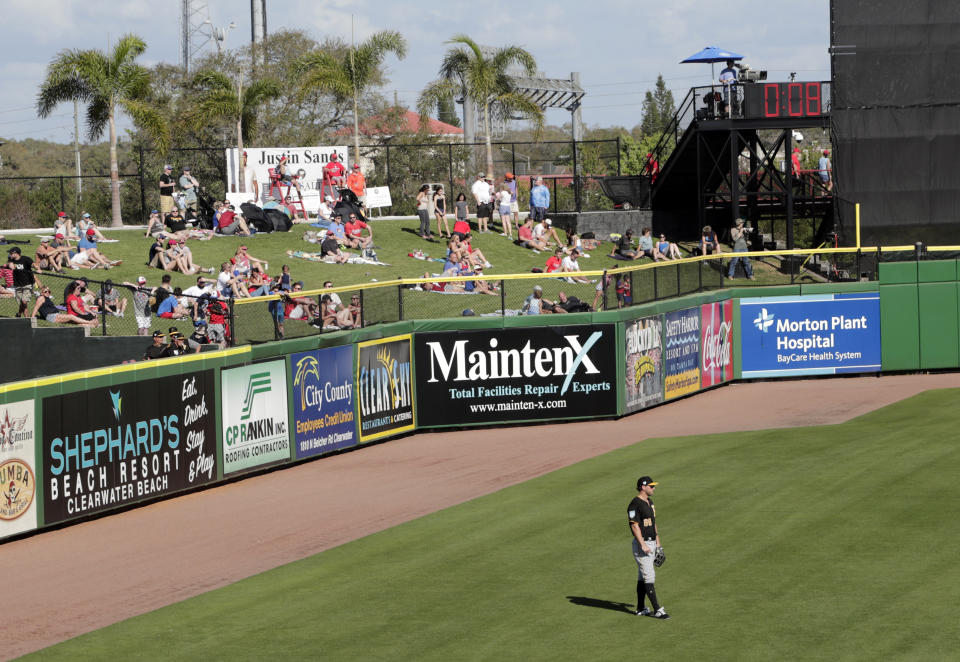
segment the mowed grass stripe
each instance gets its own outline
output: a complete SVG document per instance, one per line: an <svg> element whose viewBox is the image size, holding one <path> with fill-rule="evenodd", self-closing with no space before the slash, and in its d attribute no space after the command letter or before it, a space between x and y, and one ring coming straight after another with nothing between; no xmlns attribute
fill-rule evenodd
<svg viewBox="0 0 960 662"><path fill-rule="evenodd" d="M368 660L625 659L638 656L658 660L885 659L955 659L960 633L955 605L960 601L960 573L956 561L960 530L953 513L959 503L958 390L930 391L842 425L648 440L403 525L39 652L37 659L255 659L282 654L294 659ZM656 500L668 562L659 572L658 593L674 618L666 622L632 616L636 575L624 513L639 474L648 472L661 482Z"/></svg>

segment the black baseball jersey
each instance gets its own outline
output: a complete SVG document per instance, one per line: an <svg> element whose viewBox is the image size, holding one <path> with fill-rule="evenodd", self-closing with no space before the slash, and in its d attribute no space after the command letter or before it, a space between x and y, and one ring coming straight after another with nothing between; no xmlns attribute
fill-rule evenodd
<svg viewBox="0 0 960 662"><path fill-rule="evenodd" d="M634 497L631 501L628 507L628 528L630 523L635 522L640 526L641 534L644 539L655 539L657 535L655 523L655 508L652 500L648 502L643 500L638 497ZM631 527L631 536L633 535Z"/></svg>

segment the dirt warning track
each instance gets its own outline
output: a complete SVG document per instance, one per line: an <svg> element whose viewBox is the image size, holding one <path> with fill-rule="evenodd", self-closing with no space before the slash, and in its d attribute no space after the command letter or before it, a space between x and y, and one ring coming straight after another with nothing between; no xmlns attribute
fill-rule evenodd
<svg viewBox="0 0 960 662"><path fill-rule="evenodd" d="M960 374L849 378L734 384L618 420L420 434L282 470L0 546L5 568L4 593L19 597L0 623L0 650L5 657L14 657L216 588L427 514L489 493L646 438L839 423L928 389L960 386Z"/></svg>

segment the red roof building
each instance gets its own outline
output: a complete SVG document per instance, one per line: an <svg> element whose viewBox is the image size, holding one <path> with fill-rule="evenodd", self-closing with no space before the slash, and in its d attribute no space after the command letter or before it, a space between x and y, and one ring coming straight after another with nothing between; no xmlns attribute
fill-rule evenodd
<svg viewBox="0 0 960 662"><path fill-rule="evenodd" d="M416 112L405 110L399 116L399 126L395 117L388 115L375 115L360 123L359 130L360 134L369 137L391 135L397 133L417 133L420 129L420 122L421 116ZM462 136L464 132L462 128L451 125L432 118L428 118L426 132L432 135ZM353 127L343 127L334 133L338 136L349 136L353 134Z"/></svg>

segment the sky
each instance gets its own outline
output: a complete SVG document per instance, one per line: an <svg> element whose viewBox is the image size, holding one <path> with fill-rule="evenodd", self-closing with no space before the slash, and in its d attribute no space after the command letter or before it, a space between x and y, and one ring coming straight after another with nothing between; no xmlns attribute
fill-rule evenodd
<svg viewBox="0 0 960 662"><path fill-rule="evenodd" d="M417 94L436 74L450 37L462 32L482 44L494 46L519 45L533 54L543 75L562 79L579 70L586 95L582 104L582 118L589 127L622 126L629 128L640 122L643 96L661 73L679 104L691 86L710 84L709 64L679 64L681 60L711 44L740 53L754 69L768 69L770 80L787 80L790 72L796 72L798 81L829 79L829 0L730 0L720 3L703 0L594 0L589 3L561 0L546 4L488 0L481 4L455 0L439 2L402 2L378 0L267 0L267 26L269 33L285 27L305 30L318 40L330 35L349 40L352 20L358 42L378 30L398 29L410 45L405 60L387 56L388 84L381 91L391 100L395 91L402 104L415 107ZM0 26L0 40L6 53L0 66L0 140L33 138L72 142L72 104L61 104L45 121L36 118L35 101L48 64L62 49L107 49L110 42L127 33L138 34L149 46L139 62L147 66L162 62L178 64L181 0L127 1L123 0L4 0L4 19ZM213 26L226 27L233 21L237 26L227 32L226 47L233 48L250 42L250 12L248 0L193 0L194 8L205 8ZM559 125L570 120L568 111L550 110L546 122ZM81 116L81 141L85 134Z"/></svg>

